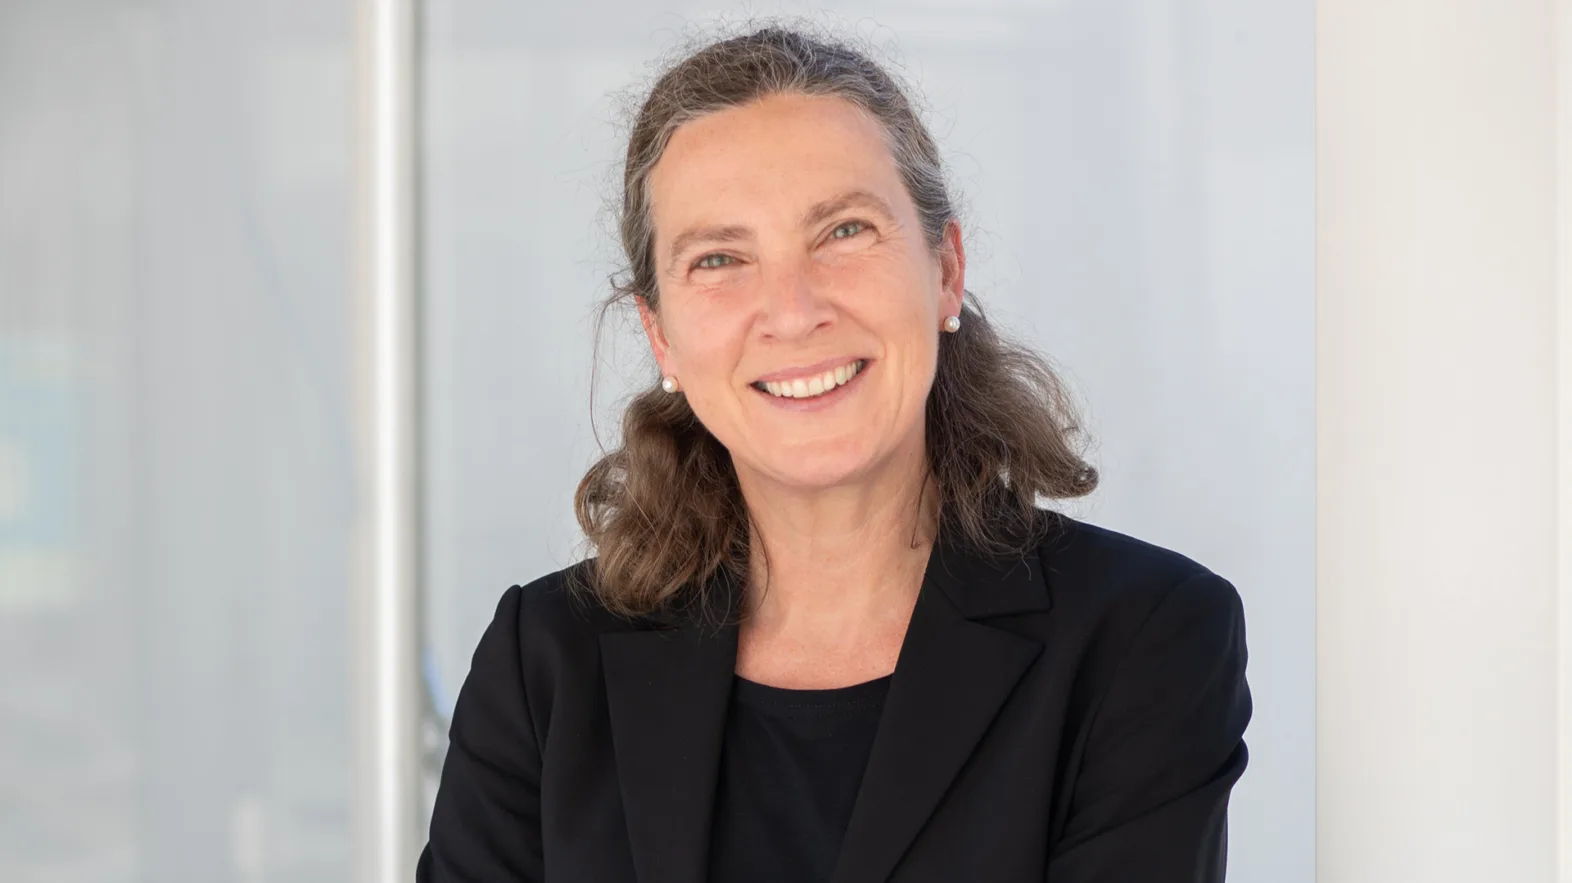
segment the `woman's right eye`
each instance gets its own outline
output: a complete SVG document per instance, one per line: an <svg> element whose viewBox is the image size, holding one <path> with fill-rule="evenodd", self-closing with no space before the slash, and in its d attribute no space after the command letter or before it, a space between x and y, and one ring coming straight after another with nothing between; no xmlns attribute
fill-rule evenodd
<svg viewBox="0 0 1572 883"><path fill-rule="evenodd" d="M693 269L706 269L719 268L725 264L711 263L711 259L722 259L729 260L731 256L718 253L714 253L703 256L693 264Z"/></svg>

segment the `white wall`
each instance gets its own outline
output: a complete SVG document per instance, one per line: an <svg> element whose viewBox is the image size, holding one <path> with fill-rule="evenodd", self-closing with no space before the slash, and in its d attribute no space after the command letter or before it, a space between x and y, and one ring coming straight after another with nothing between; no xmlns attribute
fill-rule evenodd
<svg viewBox="0 0 1572 883"><path fill-rule="evenodd" d="M1567 574L1556 570L1568 548L1566 523L1556 524L1557 504L1566 512L1567 437L1556 438L1557 406L1566 427L1568 334L1564 247L1558 256L1558 181L1565 192L1566 142L1557 143L1557 35L1565 8L1547 0L1322 0L1317 9L1317 446L1317 826L1319 881L1549 881L1557 878L1557 747L1568 733L1557 717L1558 600L1566 600Z"/></svg>

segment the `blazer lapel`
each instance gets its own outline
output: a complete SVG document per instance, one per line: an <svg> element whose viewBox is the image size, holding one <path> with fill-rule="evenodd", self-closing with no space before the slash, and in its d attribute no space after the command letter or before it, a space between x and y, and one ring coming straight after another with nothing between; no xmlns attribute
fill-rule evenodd
<svg viewBox="0 0 1572 883"><path fill-rule="evenodd" d="M737 651L737 626L729 617L719 627L688 620L675 629L607 633L600 638L615 758L637 878L642 883L694 883L707 877L710 826L727 710Z"/></svg>
<svg viewBox="0 0 1572 883"><path fill-rule="evenodd" d="M830 883L872 883L886 880L919 832L1025 671L1042 652L1041 643L973 620L998 615L1047 611L1050 601L1037 554L1004 562L959 549L943 531L933 550L887 694L881 720Z"/></svg>
<svg viewBox="0 0 1572 883"><path fill-rule="evenodd" d="M870 883L887 879L1028 667L1042 652L1038 642L977 621L997 616L1048 611L1051 603L1037 555L1005 561L963 550L943 527L928 564L885 701L885 707L830 883ZM641 883L693 883L707 878L710 829L730 691L735 669L738 631L729 606L722 612L713 604L698 616L676 617L674 628L602 634L600 639L614 751L636 873ZM706 597L729 604L738 589L733 579L721 574Z"/></svg>

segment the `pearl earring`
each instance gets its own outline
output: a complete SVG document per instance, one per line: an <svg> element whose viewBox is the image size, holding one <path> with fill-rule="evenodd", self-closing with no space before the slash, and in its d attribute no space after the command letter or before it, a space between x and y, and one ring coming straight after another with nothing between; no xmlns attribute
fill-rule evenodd
<svg viewBox="0 0 1572 883"><path fill-rule="evenodd" d="M952 333L956 332L960 327L961 323L958 316L948 316L943 323L943 330Z"/></svg>
<svg viewBox="0 0 1572 883"><path fill-rule="evenodd" d="M675 377L669 375L662 378L661 385L665 392L670 393L675 393L678 389L678 384Z"/></svg>

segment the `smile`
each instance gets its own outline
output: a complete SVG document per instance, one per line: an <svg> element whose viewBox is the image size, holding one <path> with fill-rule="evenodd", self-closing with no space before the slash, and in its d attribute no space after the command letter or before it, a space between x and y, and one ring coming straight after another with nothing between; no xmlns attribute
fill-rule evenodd
<svg viewBox="0 0 1572 883"><path fill-rule="evenodd" d="M780 381L758 381L751 384L755 389L779 398L810 399L826 394L847 383L859 373L866 364L865 360L858 359L833 369L817 374Z"/></svg>

